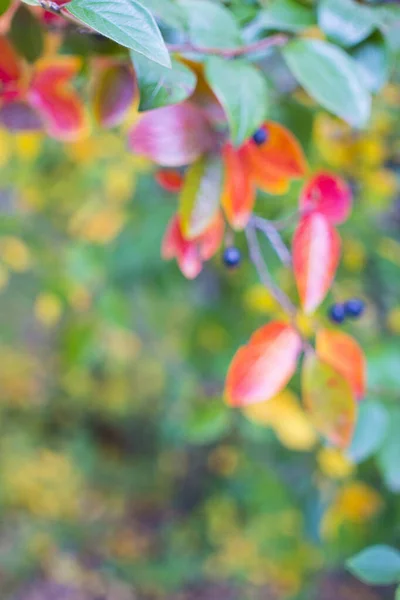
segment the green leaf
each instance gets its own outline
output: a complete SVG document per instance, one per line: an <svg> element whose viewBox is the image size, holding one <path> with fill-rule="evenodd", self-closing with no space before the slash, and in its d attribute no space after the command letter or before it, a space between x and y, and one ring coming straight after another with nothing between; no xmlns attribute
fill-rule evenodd
<svg viewBox="0 0 400 600"><path fill-rule="evenodd" d="M307 7L299 3L295 0L275 0L270 3L266 9L261 11L257 19L257 24L264 29L273 29L282 31L295 32L300 31L312 26L316 23L314 12L311 7Z"/></svg>
<svg viewBox="0 0 400 600"><path fill-rule="evenodd" d="M11 24L11 28L9 36L17 52L29 62L32 63L40 57L43 51L43 38L41 26L38 20L27 7L21 5L18 9L14 16Z"/></svg>
<svg viewBox="0 0 400 600"><path fill-rule="evenodd" d="M400 552L392 547L384 545L378 545L367 548L351 558L345 563L350 572L364 582L373 585L387 585L396 583L400 581Z"/></svg>
<svg viewBox="0 0 400 600"><path fill-rule="evenodd" d="M187 18L185 13L180 6L178 6L173 0L144 0L146 7L158 19L166 25L172 28L184 31L187 27Z"/></svg>
<svg viewBox="0 0 400 600"><path fill-rule="evenodd" d="M40 4L39 0L22 0L23 3L34 6L40 6Z"/></svg>
<svg viewBox="0 0 400 600"><path fill-rule="evenodd" d="M356 463L360 463L376 452L382 444L388 427L388 414L384 406L376 402L368 401L363 401L360 405L358 418L355 431L351 445L348 451L348 455L351 460Z"/></svg>
<svg viewBox="0 0 400 600"><path fill-rule="evenodd" d="M219 208L223 182L223 173L222 162L220 158L214 154L210 154L205 156L192 165L187 172L184 184L179 201L179 211L181 219L181 225L185 236L192 238L197 236L204 232L210 224L215 216Z"/></svg>
<svg viewBox="0 0 400 600"><path fill-rule="evenodd" d="M152 14L136 0L97 0L73 0L68 5L68 10L82 22L106 37L136 52L145 56L151 60L169 68L170 62L168 51Z"/></svg>
<svg viewBox="0 0 400 600"><path fill-rule="evenodd" d="M396 589L395 596L395 600L400 600L400 584Z"/></svg>
<svg viewBox="0 0 400 600"><path fill-rule="evenodd" d="M357 64L361 75L365 84L371 92L375 92L379 91L387 81L389 74L389 53L383 36L380 32L376 32L369 38L359 45L352 49L351 53Z"/></svg>
<svg viewBox="0 0 400 600"><path fill-rule="evenodd" d="M376 21L376 15L374 9L357 3L353 0L322 0L318 5L318 23L320 27L331 40L344 46L351 46L358 43L364 39L373 31Z"/></svg>
<svg viewBox="0 0 400 600"><path fill-rule="evenodd" d="M228 61L218 57L210 57L206 63L206 76L209 83L226 113L233 143L239 146L256 131L267 116L269 107L269 98L267 82L261 73L257 68L243 60Z"/></svg>
<svg viewBox="0 0 400 600"><path fill-rule="evenodd" d="M392 492L400 492L400 412L400 408L398 407L390 409L388 430L383 444L378 455L378 464L386 485Z"/></svg>
<svg viewBox="0 0 400 600"><path fill-rule="evenodd" d="M8 9L10 7L11 3L12 0L0 0L0 16L4 14Z"/></svg>
<svg viewBox="0 0 400 600"><path fill-rule="evenodd" d="M136 76L140 92L140 99L139 110L144 111L181 102L190 96L196 85L197 77L187 66L172 58L170 69L154 63L142 55L132 52L131 56L134 64Z"/></svg>
<svg viewBox="0 0 400 600"><path fill-rule="evenodd" d="M385 344L379 344L367 351L366 356L368 367L368 388L382 390L380 394L384 398L384 391L387 390L390 392L398 392L400 385L400 374L398 354L398 342L390 343L387 340Z"/></svg>
<svg viewBox="0 0 400 600"><path fill-rule="evenodd" d="M231 12L222 6L209 0L182 0L178 3L185 10L188 20L189 37L192 43L199 46L223 48L233 48L241 45L242 41L240 30Z"/></svg>
<svg viewBox="0 0 400 600"><path fill-rule="evenodd" d="M339 48L327 42L309 39L291 41L283 50L283 55L291 71L306 91L324 107L345 120L352 126L361 127L365 125L369 118L371 109L371 96L358 72L355 61Z"/></svg>

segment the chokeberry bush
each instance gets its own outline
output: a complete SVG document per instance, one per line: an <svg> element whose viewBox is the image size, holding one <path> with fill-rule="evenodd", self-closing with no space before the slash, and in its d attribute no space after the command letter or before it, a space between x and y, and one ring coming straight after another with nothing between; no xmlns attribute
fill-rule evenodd
<svg viewBox="0 0 400 600"><path fill-rule="evenodd" d="M0 0L0 288L1 292L0 403L0 586L4 599L97 599L337 599L394 597L399 582L400 401L400 137L400 3L395 0Z"/></svg>

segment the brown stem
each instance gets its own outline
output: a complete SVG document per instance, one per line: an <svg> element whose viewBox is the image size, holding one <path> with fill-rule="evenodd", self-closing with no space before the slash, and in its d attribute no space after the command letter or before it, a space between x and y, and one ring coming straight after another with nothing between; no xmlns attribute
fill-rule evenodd
<svg viewBox="0 0 400 600"><path fill-rule="evenodd" d="M291 318L294 318L296 314L296 308L286 294L278 287L274 283L262 255L254 224L250 222L245 231L249 249L250 258L255 266L262 284L269 290L275 299L284 310L289 314Z"/></svg>
<svg viewBox="0 0 400 600"><path fill-rule="evenodd" d="M213 55L217 55L226 58L232 58L258 52L262 52L272 47L285 45L289 41L290 37L284 34L276 34L249 44L235 48L227 49L216 47L207 47L199 46L190 42L186 42L181 44L167 44L168 50L172 53L191 53Z"/></svg>

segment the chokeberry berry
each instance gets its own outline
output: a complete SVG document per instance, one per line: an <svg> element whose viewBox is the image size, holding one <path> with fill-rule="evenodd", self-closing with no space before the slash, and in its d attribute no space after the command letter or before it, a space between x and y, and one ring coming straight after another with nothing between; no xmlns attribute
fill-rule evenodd
<svg viewBox="0 0 400 600"><path fill-rule="evenodd" d="M344 320L346 315L344 305L342 304L337 303L332 305L329 310L329 318L334 322L339 324L343 322Z"/></svg>
<svg viewBox="0 0 400 600"><path fill-rule="evenodd" d="M268 134L265 128L260 128L253 134L252 138L256 145L261 145L266 142L268 138Z"/></svg>
<svg viewBox="0 0 400 600"><path fill-rule="evenodd" d="M353 298L345 302L344 306L345 314L348 317L353 318L357 318L361 316L365 309L365 304L363 300L357 298Z"/></svg>
<svg viewBox="0 0 400 600"><path fill-rule="evenodd" d="M239 249L236 247L232 246L225 249L223 255L223 261L226 267L229 268L233 268L237 267L240 263L241 259L241 253Z"/></svg>

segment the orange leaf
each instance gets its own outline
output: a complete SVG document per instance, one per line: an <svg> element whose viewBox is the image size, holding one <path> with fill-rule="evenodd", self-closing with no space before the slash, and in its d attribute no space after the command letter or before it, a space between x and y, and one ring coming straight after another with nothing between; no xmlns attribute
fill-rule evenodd
<svg viewBox="0 0 400 600"><path fill-rule="evenodd" d="M348 217L351 209L352 201L352 191L348 184L340 177L328 172L319 172L312 177L306 184L303 189L300 196L300 208L305 211L312 210L316 210L324 214L331 223L336 224L344 222Z"/></svg>
<svg viewBox="0 0 400 600"><path fill-rule="evenodd" d="M338 330L321 329L317 332L316 341L316 351L318 356L327 363L348 380L352 388L354 395L359 399L363 397L365 393L366 381L366 369L365 358L362 349L354 339L348 334Z"/></svg>
<svg viewBox="0 0 400 600"><path fill-rule="evenodd" d="M82 101L70 85L70 81L80 68L80 60L73 57L57 57L59 58L46 59L38 63L39 68L32 80L28 95L30 103L40 113L44 120L49 134L54 138L69 141L79 139L87 127L86 117Z"/></svg>
<svg viewBox="0 0 400 600"><path fill-rule="evenodd" d="M251 338L248 344L239 348L232 361L228 372L225 391L227 402L233 406L243 406L270 399L284 388L296 369L297 361L302 345L301 339L295 329L286 323L274 321L256 331Z"/></svg>
<svg viewBox="0 0 400 600"><path fill-rule="evenodd" d="M278 176L289 178L298 178L303 177L307 169L306 160L302 149L296 137L286 128L280 124L272 121L268 121L264 123L268 138L265 143L257 147L262 157L264 164L268 165L269 169Z"/></svg>
<svg viewBox="0 0 400 600"><path fill-rule="evenodd" d="M290 181L288 177L277 173L271 168L269 163L260 151L259 147L255 145L253 141L248 141L240 148L239 153L240 157L247 168L253 181L259 188L268 193L280 195L286 193L289 187Z"/></svg>
<svg viewBox="0 0 400 600"><path fill-rule="evenodd" d="M223 158L225 166L225 177L224 188L222 194L221 203L223 207L228 221L233 228L237 230L243 229L247 224L253 210L255 199L255 191L250 178L246 165L238 151L234 149L232 144L228 143L224 146L223 153Z"/></svg>
<svg viewBox="0 0 400 600"><path fill-rule="evenodd" d="M122 122L135 97L136 89L136 81L132 69L126 65L120 64L107 67L100 71L95 82L93 93L93 108L96 121L101 125L105 127L114 127Z"/></svg>
<svg viewBox="0 0 400 600"><path fill-rule="evenodd" d="M353 434L356 420L357 406L353 396L349 382L331 366L317 357L315 353L311 352L306 355L303 363L301 384L303 401L305 407L309 412L316 429L331 443L342 448L346 447L350 444Z"/></svg>
<svg viewBox="0 0 400 600"><path fill-rule="evenodd" d="M174 215L167 227L162 244L161 252L162 258L169 260L176 257L180 270L187 279L194 279L200 272L202 268L202 261L198 247L194 242L188 241L183 238L178 216Z"/></svg>
<svg viewBox="0 0 400 600"><path fill-rule="evenodd" d="M173 169L159 169L155 175L155 179L159 186L167 191L172 193L176 193L180 191L184 182L184 178L180 171Z"/></svg>
<svg viewBox="0 0 400 600"><path fill-rule="evenodd" d="M303 216L294 234L292 251L293 255L293 267L300 298L305 312L310 313L314 311L324 299L334 278L340 256L341 241L339 235L324 215L316 212Z"/></svg>
<svg viewBox="0 0 400 600"><path fill-rule="evenodd" d="M9 41L4 37L0 37L0 84L6 85L19 80L21 76L20 63L19 58ZM0 95L2 95L2 85L0 85Z"/></svg>

